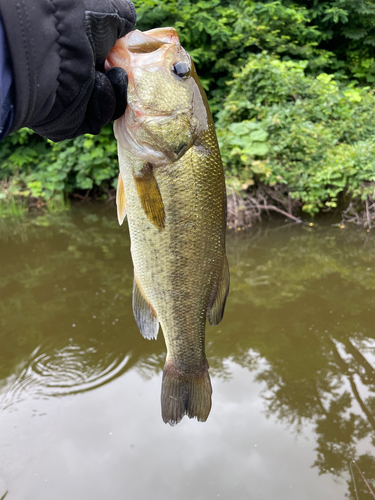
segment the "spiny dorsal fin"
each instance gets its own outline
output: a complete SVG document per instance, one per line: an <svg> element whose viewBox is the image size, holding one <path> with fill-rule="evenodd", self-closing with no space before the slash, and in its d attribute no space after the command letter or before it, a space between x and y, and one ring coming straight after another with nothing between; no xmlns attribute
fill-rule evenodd
<svg viewBox="0 0 375 500"><path fill-rule="evenodd" d="M126 216L127 210L124 184L122 178L121 173L119 173L117 187L116 196L117 214L119 223L121 226Z"/></svg>
<svg viewBox="0 0 375 500"><path fill-rule="evenodd" d="M227 295L228 295L230 282L229 269L227 258L225 255L223 266L221 278L218 284L216 295L213 302L212 306L208 309L207 316L210 326L218 325L221 321L223 317Z"/></svg>
<svg viewBox="0 0 375 500"><path fill-rule="evenodd" d="M133 283L133 298L132 302L133 308L133 313L139 329L144 338L149 339L156 339L158 333L159 327L159 323L154 310L150 303L145 299L143 294L139 286L135 276Z"/></svg>
<svg viewBox="0 0 375 500"><path fill-rule="evenodd" d="M138 175L134 175L135 185L144 211L149 220L159 229L163 229L165 225L165 214L164 207L159 188L153 173L153 166L148 162L142 169Z"/></svg>

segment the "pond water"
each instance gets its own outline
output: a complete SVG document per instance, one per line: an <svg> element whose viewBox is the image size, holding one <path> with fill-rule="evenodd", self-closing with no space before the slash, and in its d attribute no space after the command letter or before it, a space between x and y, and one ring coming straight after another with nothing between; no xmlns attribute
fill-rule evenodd
<svg viewBox="0 0 375 500"><path fill-rule="evenodd" d="M140 335L132 314L131 297L133 276L128 229L117 225L115 210L92 207L61 214L14 220L0 220L0 499L15 500L153 499L158 500L260 499L299 500L357 498L349 464L354 459L374 489L375 461L375 236L362 230L333 228L321 224L259 227L246 232L228 233L228 254L231 271L231 288L224 319L218 327L207 328L206 341L213 391L213 407L206 423L185 418L175 427L163 424L160 412L160 388L166 348L161 333L157 341L147 341ZM362 500L373 498L355 465L353 471L358 497Z"/></svg>

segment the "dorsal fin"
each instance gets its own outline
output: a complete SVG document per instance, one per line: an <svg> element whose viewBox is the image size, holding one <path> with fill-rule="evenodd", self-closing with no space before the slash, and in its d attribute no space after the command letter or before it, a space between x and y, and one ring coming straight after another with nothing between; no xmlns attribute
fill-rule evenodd
<svg viewBox="0 0 375 500"><path fill-rule="evenodd" d="M162 199L158 185L153 173L153 168L151 163L146 163L138 175L133 174L138 195L147 218L153 223L156 228L160 229L164 229L165 225L165 213Z"/></svg>
<svg viewBox="0 0 375 500"><path fill-rule="evenodd" d="M119 223L121 226L126 216L127 210L124 184L122 178L121 173L119 173L116 193L116 197L117 213Z"/></svg>

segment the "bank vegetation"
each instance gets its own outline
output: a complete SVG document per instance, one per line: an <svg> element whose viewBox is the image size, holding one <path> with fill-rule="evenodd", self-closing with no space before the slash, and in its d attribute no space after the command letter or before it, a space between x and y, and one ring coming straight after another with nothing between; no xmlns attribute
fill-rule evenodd
<svg viewBox="0 0 375 500"><path fill-rule="evenodd" d="M342 224L350 221L370 227L375 224L375 61L373 56L375 41L375 4L369 0L232 1L220 0L137 0L138 23L137 28L143 30L170 25L179 31L182 43L192 56L209 99L215 121L228 183L229 224L236 227L246 227L265 214L276 213L293 220L312 217L321 212L336 213ZM41 138L27 129L14 133L0 144L0 216L32 209L57 210L66 207L70 199L84 200L90 198L113 200L118 171L115 138L110 124L97 136L85 136L55 144Z"/></svg>

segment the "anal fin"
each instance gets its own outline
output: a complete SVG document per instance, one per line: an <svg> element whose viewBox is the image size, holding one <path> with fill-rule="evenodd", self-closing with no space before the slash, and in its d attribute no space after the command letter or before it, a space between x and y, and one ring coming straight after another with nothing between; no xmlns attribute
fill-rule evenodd
<svg viewBox="0 0 375 500"><path fill-rule="evenodd" d="M163 229L165 225L165 212L162 199L158 185L153 173L153 165L148 162L136 176L134 173L134 178L137 191L139 197L144 211L147 217L157 229Z"/></svg>
<svg viewBox="0 0 375 500"><path fill-rule="evenodd" d="M154 310L149 302L145 298L137 282L137 278L134 278L133 287L133 296L132 301L133 309L133 313L139 329L144 338L149 339L156 339L158 333L159 327L159 323Z"/></svg>
<svg viewBox="0 0 375 500"><path fill-rule="evenodd" d="M126 203L125 190L123 180L121 174L122 173L119 173L116 193L116 197L117 213L119 223L121 226L125 218L127 211Z"/></svg>
<svg viewBox="0 0 375 500"><path fill-rule="evenodd" d="M207 318L209 322L210 326L218 325L221 321L223 317L226 301L229 290L230 279L229 272L229 268L227 258L225 255L222 271L222 274L218 284L215 297L212 306L208 309L207 314Z"/></svg>

